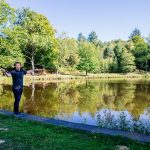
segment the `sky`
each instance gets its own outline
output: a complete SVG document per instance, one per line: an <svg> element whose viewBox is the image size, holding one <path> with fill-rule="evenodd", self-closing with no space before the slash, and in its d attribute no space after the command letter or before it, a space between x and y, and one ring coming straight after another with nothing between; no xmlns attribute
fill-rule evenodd
<svg viewBox="0 0 150 150"><path fill-rule="evenodd" d="M91 31L95 31L97 34L100 40L105 41L109 41L115 39L120 39L127 40L131 32L136 28L140 29L142 36L148 36L150 33L150 10L149 8L150 4L150 0L6 0L10 5L12 7L16 8L29 7L33 10L46 16L57 31L58 33L65 32L69 35L68 36L76 38L81 31L86 38Z"/></svg>

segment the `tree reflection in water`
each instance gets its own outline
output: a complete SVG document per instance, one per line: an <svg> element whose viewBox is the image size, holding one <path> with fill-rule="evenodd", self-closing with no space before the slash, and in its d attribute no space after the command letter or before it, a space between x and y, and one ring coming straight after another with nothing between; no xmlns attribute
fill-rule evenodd
<svg viewBox="0 0 150 150"><path fill-rule="evenodd" d="M117 111L106 109L102 109L101 111L97 112L96 118L97 124L98 126L108 128L114 129L125 130L133 132L138 132L146 134L150 134L150 117L148 111L149 110L145 110L143 114L142 113L138 119L133 118L129 112L127 111Z"/></svg>
<svg viewBox="0 0 150 150"><path fill-rule="evenodd" d="M21 111L31 114L48 117L56 118L75 122L91 124L98 125L105 127L119 129L149 133L149 118L150 110L148 109L150 106L150 81L138 80L140 81L132 80L94 80L73 80L71 81L62 82L40 83L32 83L28 86L25 85L20 106ZM13 96L10 85L0 85L0 109L12 110L13 104Z"/></svg>

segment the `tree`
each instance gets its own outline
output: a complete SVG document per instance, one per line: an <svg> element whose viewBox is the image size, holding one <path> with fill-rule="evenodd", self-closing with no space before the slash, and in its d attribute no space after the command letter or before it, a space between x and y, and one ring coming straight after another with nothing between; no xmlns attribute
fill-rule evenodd
<svg viewBox="0 0 150 150"><path fill-rule="evenodd" d="M148 44L147 57L146 70L147 72L147 70L150 71L150 33L147 38L146 39L146 40Z"/></svg>
<svg viewBox="0 0 150 150"><path fill-rule="evenodd" d="M135 59L131 52L127 51L127 49L120 44L117 44L115 48L114 49L115 54L117 61L117 68L118 72L124 72L122 73L133 72L135 69L135 65L134 61Z"/></svg>
<svg viewBox="0 0 150 150"><path fill-rule="evenodd" d="M20 42L22 42L21 38L22 36L22 29L17 27L14 27L13 25L14 17L14 13L15 13L14 9L9 6L5 1L6 0L0 0L0 63L0 67L7 68L12 68L14 61L19 61L23 63L24 63L24 59L25 60L20 48Z"/></svg>
<svg viewBox="0 0 150 150"><path fill-rule="evenodd" d="M104 58L108 58L109 57L113 58L115 55L113 49L109 48L111 47L106 47L104 51Z"/></svg>
<svg viewBox="0 0 150 150"><path fill-rule="evenodd" d="M99 59L98 51L93 44L83 41L85 42L80 42L79 45L79 52L80 60L78 65L77 68L82 71L86 71L86 76L88 72L93 72L97 70L99 65L99 62L98 57Z"/></svg>
<svg viewBox="0 0 150 150"><path fill-rule="evenodd" d="M131 54L133 53L128 52L126 48L123 48L122 50L122 54L120 60L121 69L120 67L121 72L126 73L135 71L136 67L135 66L135 61L134 63L135 59L135 57Z"/></svg>
<svg viewBox="0 0 150 150"><path fill-rule="evenodd" d="M104 48L103 55L102 66L104 66L103 70L105 71L103 72L116 72L117 70L117 64L114 51L112 45L110 45L112 44L108 45Z"/></svg>
<svg viewBox="0 0 150 150"><path fill-rule="evenodd" d="M84 41L86 40L85 35L84 37L82 33L79 33L78 36L78 38L77 38L79 42Z"/></svg>
<svg viewBox="0 0 150 150"><path fill-rule="evenodd" d="M6 0L0 0L0 30L2 26L7 25L5 24L9 22L12 21L14 14L14 9L11 8L5 1Z"/></svg>
<svg viewBox="0 0 150 150"><path fill-rule="evenodd" d="M15 27L13 28L5 28L7 29L3 30L3 34L7 36L3 37L0 37L0 67L5 68L12 68L13 65L15 61L19 61L23 64L25 61L25 60L20 47L20 43L23 43L22 30L21 28Z"/></svg>
<svg viewBox="0 0 150 150"><path fill-rule="evenodd" d="M88 36L87 41L94 44L96 47L103 47L103 43L99 40L97 35L95 31L92 31Z"/></svg>
<svg viewBox="0 0 150 150"><path fill-rule="evenodd" d="M17 10L17 15L16 22L17 26L21 26L24 30L26 33L25 37L24 37L26 40L26 44L22 45L23 53L26 58L26 64L27 66L30 61L32 68L33 72L35 69L35 65L41 66L48 69L51 68L49 69L55 68L56 59L57 55L57 41L55 37L55 30L49 22L47 18L44 16L28 9Z"/></svg>
<svg viewBox="0 0 150 150"><path fill-rule="evenodd" d="M125 42L125 47L129 52L133 52L133 51L135 48L134 41L133 43L132 39L129 39L129 40Z"/></svg>
<svg viewBox="0 0 150 150"><path fill-rule="evenodd" d="M98 36L97 36L95 31L93 31L88 35L88 39L86 39L90 42L94 43L98 41Z"/></svg>
<svg viewBox="0 0 150 150"><path fill-rule="evenodd" d="M135 28L132 32L129 37L131 39L135 36L141 36L141 33L139 29Z"/></svg>
<svg viewBox="0 0 150 150"><path fill-rule="evenodd" d="M132 51L134 56L135 56L136 67L140 70L145 70L146 72L149 68L150 70L150 66L148 69L149 60L150 62L149 58L150 50L148 47L148 45L142 37L138 36L134 36L132 39L133 42L135 47Z"/></svg>
<svg viewBox="0 0 150 150"><path fill-rule="evenodd" d="M62 70L66 68L69 70L70 68L75 69L79 61L78 48L78 44L76 40L72 38L67 37L66 34L62 34L58 39L58 51L59 49L58 54L58 70L62 69Z"/></svg>

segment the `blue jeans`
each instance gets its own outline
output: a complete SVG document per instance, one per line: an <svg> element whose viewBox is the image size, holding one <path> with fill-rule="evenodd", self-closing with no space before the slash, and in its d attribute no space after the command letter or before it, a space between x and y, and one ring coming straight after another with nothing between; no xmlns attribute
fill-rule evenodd
<svg viewBox="0 0 150 150"><path fill-rule="evenodd" d="M14 113L17 113L15 114L19 113L19 104L23 90L22 88L18 89L14 89L13 87L12 91L13 89L14 99L15 97L14 106Z"/></svg>

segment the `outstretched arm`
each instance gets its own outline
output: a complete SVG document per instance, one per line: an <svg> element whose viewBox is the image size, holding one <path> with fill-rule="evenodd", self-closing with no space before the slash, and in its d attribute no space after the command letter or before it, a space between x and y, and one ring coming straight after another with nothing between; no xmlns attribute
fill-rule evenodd
<svg viewBox="0 0 150 150"><path fill-rule="evenodd" d="M5 75L9 77L10 76L12 76L10 75L12 74L4 69L0 69L3 73Z"/></svg>
<svg viewBox="0 0 150 150"><path fill-rule="evenodd" d="M7 77L10 77L11 75L12 74L6 71L5 74Z"/></svg>
<svg viewBox="0 0 150 150"><path fill-rule="evenodd" d="M31 74L32 75L33 74L33 70L29 70L25 72L27 73L25 74Z"/></svg>
<svg viewBox="0 0 150 150"><path fill-rule="evenodd" d="M11 75L11 73L7 71L5 71L4 74L5 75L8 77L12 76Z"/></svg>

